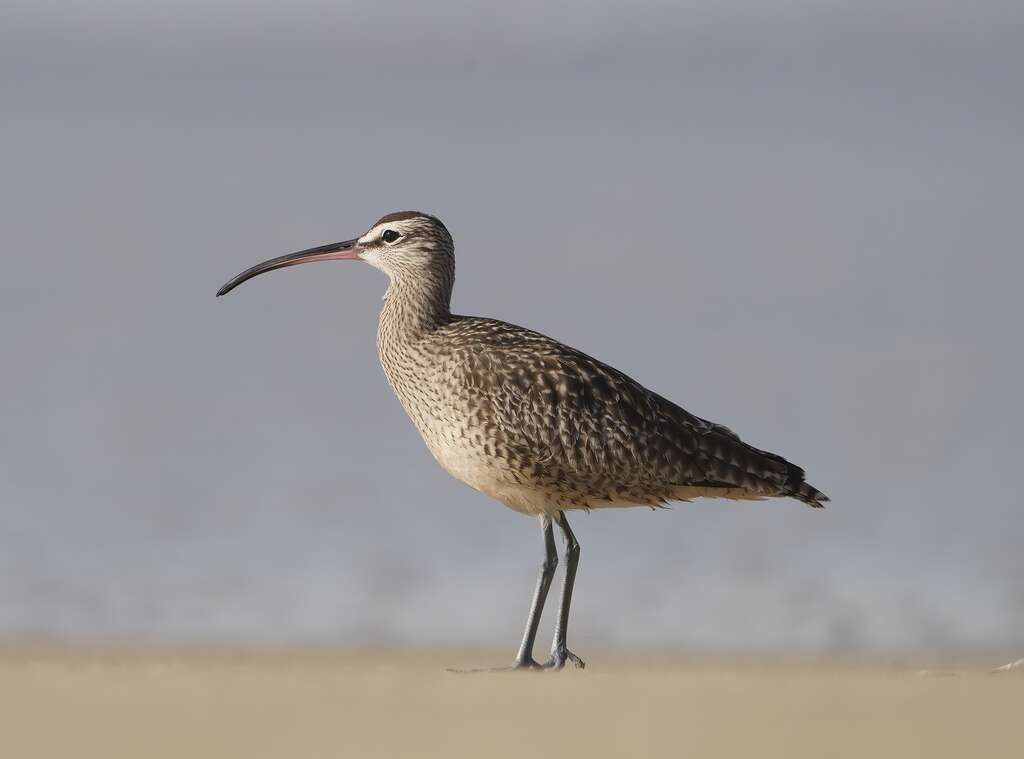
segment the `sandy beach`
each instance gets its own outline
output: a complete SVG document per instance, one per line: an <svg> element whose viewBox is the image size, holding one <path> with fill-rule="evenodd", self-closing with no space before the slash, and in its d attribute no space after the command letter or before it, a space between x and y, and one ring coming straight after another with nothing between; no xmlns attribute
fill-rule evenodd
<svg viewBox="0 0 1024 759"><path fill-rule="evenodd" d="M0 650L0 756L35 758L366 756L641 756L1018 757L1024 755L1024 737L1018 721L1024 701L1024 674L990 674L982 667L929 669L885 664L709 659L669 655L634 658L593 651L589 668L554 675L449 673L447 665L480 666L503 661L496 652L450 650L415 653L332 651L88 649L20 646Z"/></svg>

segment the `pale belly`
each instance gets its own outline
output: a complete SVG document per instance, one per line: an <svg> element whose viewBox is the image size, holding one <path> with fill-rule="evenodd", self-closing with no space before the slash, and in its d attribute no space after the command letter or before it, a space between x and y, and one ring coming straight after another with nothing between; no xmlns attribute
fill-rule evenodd
<svg viewBox="0 0 1024 759"><path fill-rule="evenodd" d="M565 507L559 505L557 494L536 483L524 480L523 475L513 472L502 460L486 456L481 450L443 440L432 439L424 434L424 440L435 459L449 474L476 490L504 504L515 511L529 515L556 514Z"/></svg>
<svg viewBox="0 0 1024 759"><path fill-rule="evenodd" d="M517 512L533 516L548 515L553 517L562 511L661 505L662 499L639 493L634 497L610 498L604 495L591 495L585 487L558 486L538 480L521 471L513 471L503 459L485 456L484 451L423 434L423 438L435 459L449 474L476 490L502 503ZM694 492L680 495L684 499L705 494Z"/></svg>

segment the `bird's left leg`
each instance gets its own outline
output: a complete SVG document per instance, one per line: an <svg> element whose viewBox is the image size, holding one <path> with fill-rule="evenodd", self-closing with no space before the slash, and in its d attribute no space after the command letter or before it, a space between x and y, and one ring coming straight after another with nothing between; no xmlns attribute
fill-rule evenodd
<svg viewBox="0 0 1024 759"><path fill-rule="evenodd" d="M555 631L550 658L542 666L547 669L562 669L568 660L579 668L585 667L584 661L567 648L567 630L572 596L580 553L580 547L563 511L558 514L557 523L565 538L565 548L566 568L562 588Z"/></svg>

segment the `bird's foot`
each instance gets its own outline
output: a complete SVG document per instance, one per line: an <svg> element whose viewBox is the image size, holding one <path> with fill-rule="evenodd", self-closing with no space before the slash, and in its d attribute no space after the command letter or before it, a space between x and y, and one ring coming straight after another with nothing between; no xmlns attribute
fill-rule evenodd
<svg viewBox="0 0 1024 759"><path fill-rule="evenodd" d="M565 666L566 662L570 662L577 668L582 669L586 666L583 660L564 646L554 648L549 659L541 666L544 670L553 671L559 671Z"/></svg>
<svg viewBox="0 0 1024 759"><path fill-rule="evenodd" d="M526 659L517 659L512 665L486 668L466 669L449 668L447 671L457 674L495 673L502 672L518 672L541 671L547 665L542 665L532 658Z"/></svg>

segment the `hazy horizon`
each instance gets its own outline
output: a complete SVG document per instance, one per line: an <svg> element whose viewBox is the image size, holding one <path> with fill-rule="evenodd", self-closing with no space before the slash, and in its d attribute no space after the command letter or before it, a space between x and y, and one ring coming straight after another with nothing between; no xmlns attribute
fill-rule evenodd
<svg viewBox="0 0 1024 759"><path fill-rule="evenodd" d="M472 643L516 646L542 550L537 525L451 479L432 460L385 382L373 346L384 277L368 267L327 263L269 274L218 300L215 289L253 262L361 232L385 212L414 208L438 214L456 239L455 311L500 317L547 333L614 365L682 406L798 463L833 502L820 514L791 501L678 503L670 511L617 510L570 517L583 548L570 637L579 654L596 645L867 651L1024 649L1024 513L1019 502L1022 252L1024 11L1010 3L656 2L598 10L585 3L515 5L480 11L464 4L271 4L111 2L75 7L7 0L0 37L5 274L0 283L4 359L0 461L0 637L201 641Z"/></svg>

